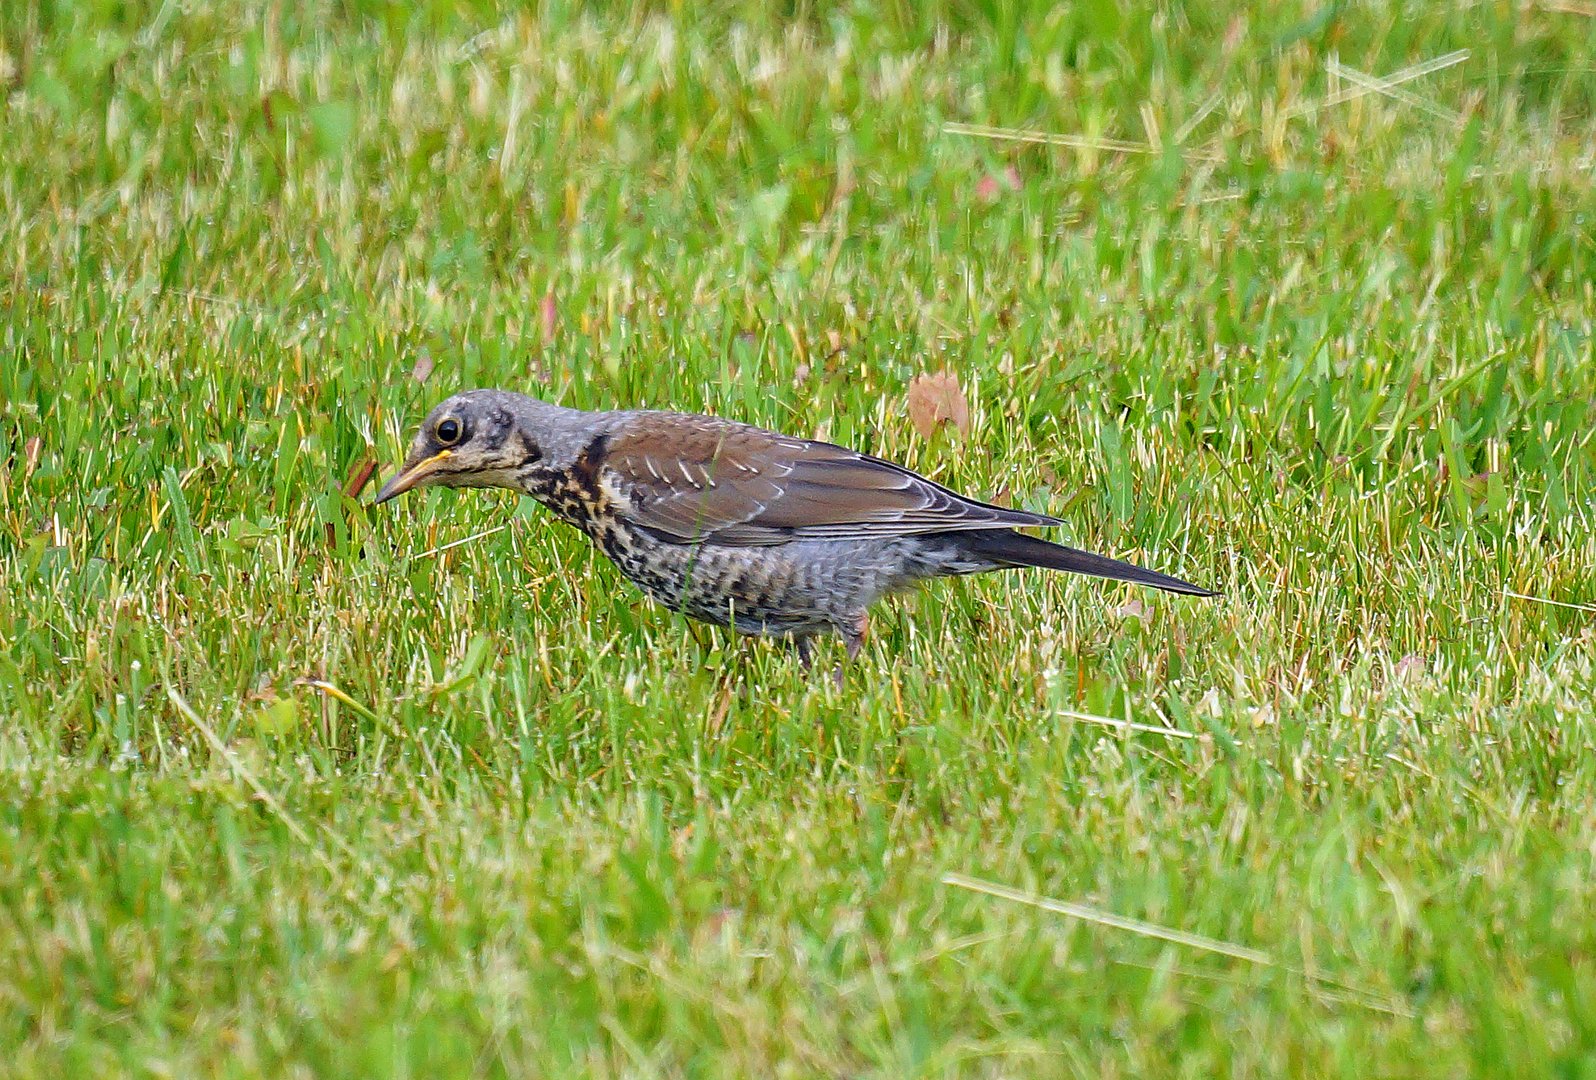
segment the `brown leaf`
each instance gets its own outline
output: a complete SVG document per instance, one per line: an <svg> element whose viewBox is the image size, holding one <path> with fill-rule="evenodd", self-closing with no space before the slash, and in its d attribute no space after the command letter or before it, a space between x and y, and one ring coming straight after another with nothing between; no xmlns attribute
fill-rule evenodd
<svg viewBox="0 0 1596 1080"><path fill-rule="evenodd" d="M1112 614L1121 619L1139 619L1145 621L1151 617L1150 609L1140 599L1133 599L1114 609Z"/></svg>
<svg viewBox="0 0 1596 1080"><path fill-rule="evenodd" d="M30 475L36 469L42 454L43 440L38 436L33 436L25 442L24 449L25 472Z"/></svg>
<svg viewBox="0 0 1596 1080"><path fill-rule="evenodd" d="M424 383L433 371L435 365L428 350L424 348L418 354L410 374L417 383Z"/></svg>
<svg viewBox="0 0 1596 1080"><path fill-rule="evenodd" d="M920 375L911 380L908 390L907 407L910 420L923 438L930 439L941 426L950 425L962 435L969 430L969 413L967 401L956 375L946 372Z"/></svg>

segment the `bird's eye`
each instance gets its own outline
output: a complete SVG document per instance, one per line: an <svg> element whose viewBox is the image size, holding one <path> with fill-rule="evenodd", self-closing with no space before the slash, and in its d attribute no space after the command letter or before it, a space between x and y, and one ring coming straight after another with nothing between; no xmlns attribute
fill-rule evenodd
<svg viewBox="0 0 1596 1080"><path fill-rule="evenodd" d="M452 417L446 417L437 423L435 430L437 441L444 445L453 445L461 438L461 426L459 421Z"/></svg>

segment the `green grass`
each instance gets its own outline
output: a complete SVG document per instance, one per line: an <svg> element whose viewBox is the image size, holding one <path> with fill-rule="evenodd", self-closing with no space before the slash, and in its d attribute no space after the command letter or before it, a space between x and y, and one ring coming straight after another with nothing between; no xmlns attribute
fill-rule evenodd
<svg viewBox="0 0 1596 1080"><path fill-rule="evenodd" d="M1596 592L1596 20L1586 4L1055 5L663 5L501 12L486 4L23 1L0 13L0 1035L0 1073L19 1076L702 1076L1596 1075L1596 609ZM1070 540L1227 590L1206 603L1033 573L943 584L888 605L841 691L777 648L694 627L646 602L576 535L505 493L429 493L374 510L343 490L372 457L386 474L429 405L465 385L504 385L582 407L672 406L828 437L898 459L971 493L1062 515ZM969 391L971 431L923 441L903 408L909 378L946 367ZM952 873L1268 955L1238 957L956 886ZM1086 148L986 139L946 129L960 122L1089 137ZM1466 60L1361 97L1357 73L1387 75L1464 48ZM1192 739L1100 726L1071 713L1178 727Z"/></svg>

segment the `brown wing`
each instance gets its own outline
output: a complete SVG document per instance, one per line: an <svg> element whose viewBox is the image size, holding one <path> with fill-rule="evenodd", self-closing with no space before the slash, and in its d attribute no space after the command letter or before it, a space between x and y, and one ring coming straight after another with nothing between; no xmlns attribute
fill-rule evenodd
<svg viewBox="0 0 1596 1080"><path fill-rule="evenodd" d="M900 466L831 444L783 436L768 431L707 416L638 412L610 432L599 467L617 491L620 513L630 521L675 542L709 541L735 546L771 545L796 539L885 537L938 531L1060 525L1048 516L998 507L965 498Z"/></svg>

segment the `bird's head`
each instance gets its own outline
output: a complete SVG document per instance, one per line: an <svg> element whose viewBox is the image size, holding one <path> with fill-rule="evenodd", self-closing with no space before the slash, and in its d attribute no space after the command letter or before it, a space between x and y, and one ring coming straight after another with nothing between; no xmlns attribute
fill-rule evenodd
<svg viewBox="0 0 1596 1080"><path fill-rule="evenodd" d="M382 503L416 487L517 487L517 473L552 454L562 453L571 439L568 431L582 414L511 393L491 390L473 390L454 395L434 408L418 429L402 468L380 490L374 502Z"/></svg>

